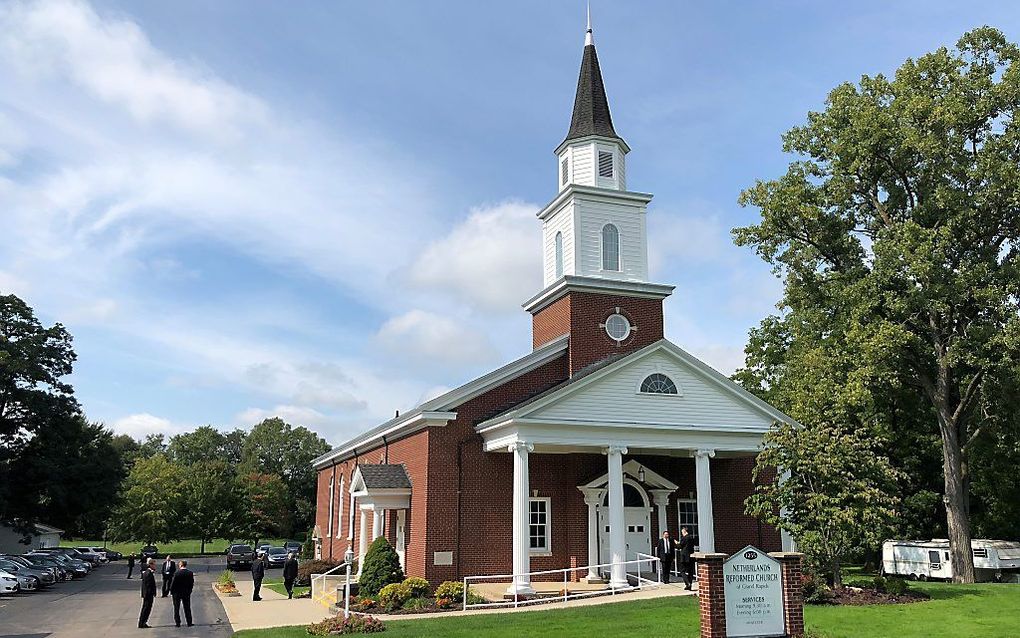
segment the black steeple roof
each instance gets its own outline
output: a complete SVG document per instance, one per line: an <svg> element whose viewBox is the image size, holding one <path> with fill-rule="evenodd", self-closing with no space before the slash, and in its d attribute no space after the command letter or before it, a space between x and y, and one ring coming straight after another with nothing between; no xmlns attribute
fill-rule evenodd
<svg viewBox="0 0 1020 638"><path fill-rule="evenodd" d="M585 45L581 65L570 128L564 142L592 135L597 135L611 138L622 139L614 130L595 46L591 43Z"/></svg>

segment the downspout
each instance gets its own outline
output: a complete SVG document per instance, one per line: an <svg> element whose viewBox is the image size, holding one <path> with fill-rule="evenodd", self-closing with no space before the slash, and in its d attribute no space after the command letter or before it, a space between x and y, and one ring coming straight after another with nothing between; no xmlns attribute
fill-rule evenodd
<svg viewBox="0 0 1020 638"><path fill-rule="evenodd" d="M384 444L384 464L388 464L388 442L385 435L381 435L382 440Z"/></svg>
<svg viewBox="0 0 1020 638"><path fill-rule="evenodd" d="M462 506L463 466L463 446L471 441L473 437L468 437L458 442L457 449L457 513L456 532L455 555L456 567L458 578L463 576L461 569L461 526L462 518L461 514Z"/></svg>
<svg viewBox="0 0 1020 638"><path fill-rule="evenodd" d="M335 459L332 464L332 488L330 496L331 501L336 501L335 500L335 495L336 483L335 479L336 475L336 468L337 464ZM328 538L329 548L329 558L332 562L333 556L333 538ZM333 506L332 502L327 507L327 514L329 517ZM327 521L326 530L330 530L332 525L332 521Z"/></svg>

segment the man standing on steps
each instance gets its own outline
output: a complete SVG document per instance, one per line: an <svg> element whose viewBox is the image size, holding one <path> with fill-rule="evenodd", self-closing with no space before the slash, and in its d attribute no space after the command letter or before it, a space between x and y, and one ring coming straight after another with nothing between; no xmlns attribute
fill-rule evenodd
<svg viewBox="0 0 1020 638"><path fill-rule="evenodd" d="M686 526L681 528L681 538L679 542L680 556L683 575L683 579L685 583L685 590L692 590L694 563L692 555L694 552L694 540Z"/></svg>
<svg viewBox="0 0 1020 638"><path fill-rule="evenodd" d="M284 580L285 588L288 594L288 599L293 599L293 587L298 574L298 562L295 558L293 552L290 552L283 566L283 571L282 576Z"/></svg>
<svg viewBox="0 0 1020 638"><path fill-rule="evenodd" d="M155 564L155 559L149 558L145 567L142 568L140 573L141 581L141 589L142 605L138 623L138 628L150 628L147 622L152 609L154 599L156 596L156 583L154 574Z"/></svg>
<svg viewBox="0 0 1020 638"><path fill-rule="evenodd" d="M190 600L194 585L194 574L188 569L186 560L181 560L179 568L175 572L170 588L173 603L175 623L177 627L181 626L180 608L183 605L186 622L188 627L193 626Z"/></svg>
<svg viewBox="0 0 1020 638"><path fill-rule="evenodd" d="M666 584L670 584L670 574L673 568L676 545L676 542L671 538L668 530L662 531L662 538L656 543L656 552L660 561L661 577L661 581Z"/></svg>
<svg viewBox="0 0 1020 638"><path fill-rule="evenodd" d="M251 570L253 578L253 601L261 601L260 593L261 585L265 575L264 553L259 550L257 557L253 563Z"/></svg>
<svg viewBox="0 0 1020 638"><path fill-rule="evenodd" d="M168 597L174 574L177 568L175 562L172 560L170 555L167 555L162 566L162 597Z"/></svg>

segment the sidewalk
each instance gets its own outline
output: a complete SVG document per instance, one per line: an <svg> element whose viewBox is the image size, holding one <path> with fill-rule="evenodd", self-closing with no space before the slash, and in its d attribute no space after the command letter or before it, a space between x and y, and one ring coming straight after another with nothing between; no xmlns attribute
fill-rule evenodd
<svg viewBox="0 0 1020 638"><path fill-rule="evenodd" d="M331 615L326 608L310 599L299 599L289 600L284 596L263 587L261 591L262 601L252 602L252 580L239 580L236 584L241 597L226 597L217 593L225 609L234 631L297 625L307 625L321 620ZM697 591L685 591L681 582L656 588L611 595L575 599L564 602L553 602L517 607L473 609L459 611L413 614L371 614L381 620L392 621L432 618L560 609L678 596L696 595Z"/></svg>

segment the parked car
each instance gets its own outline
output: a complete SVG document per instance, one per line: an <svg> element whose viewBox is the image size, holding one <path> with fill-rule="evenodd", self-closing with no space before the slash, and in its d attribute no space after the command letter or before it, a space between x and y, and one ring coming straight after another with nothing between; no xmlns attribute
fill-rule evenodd
<svg viewBox="0 0 1020 638"><path fill-rule="evenodd" d="M0 570L0 593L17 593L20 589L19 583L17 577L4 571Z"/></svg>
<svg viewBox="0 0 1020 638"><path fill-rule="evenodd" d="M98 563L108 563L110 559L109 558L106 551L101 548L83 546L74 548L86 555L95 555L98 559Z"/></svg>
<svg viewBox="0 0 1020 638"><path fill-rule="evenodd" d="M228 569L242 567L246 567L250 568L254 559L254 553L250 545L238 544L233 544L228 549L226 553L226 565Z"/></svg>
<svg viewBox="0 0 1020 638"><path fill-rule="evenodd" d="M266 554L267 564L268 567L282 567L287 557L287 550L283 547L269 547Z"/></svg>
<svg viewBox="0 0 1020 638"><path fill-rule="evenodd" d="M33 570L37 570L42 572L49 577L42 579L44 585L58 582L66 578L61 573L60 568L55 566L35 564L23 556L19 556L8 554L0 554L0 561L8 561L17 565Z"/></svg>
<svg viewBox="0 0 1020 638"><path fill-rule="evenodd" d="M297 541L286 541L283 546L288 552L294 552L296 557L300 555L302 548L303 544Z"/></svg>
<svg viewBox="0 0 1020 638"><path fill-rule="evenodd" d="M148 545L142 548L140 552L143 560L150 558L158 558L159 551L157 546Z"/></svg>
<svg viewBox="0 0 1020 638"><path fill-rule="evenodd" d="M34 580L34 588L38 589L44 586L51 586L55 581L54 576L48 571L36 568L31 568L11 560L0 558L0 568L19 577L28 577Z"/></svg>
<svg viewBox="0 0 1020 638"><path fill-rule="evenodd" d="M96 563L84 554L73 548L65 547L56 547L54 548L40 548L33 551L63 556L71 560L85 565L89 572ZM97 562L97 557L92 556Z"/></svg>
<svg viewBox="0 0 1020 638"><path fill-rule="evenodd" d="M26 561L31 565L37 567L47 568L55 570L57 576L60 581L65 581L73 578L73 573L62 565L56 560L46 557L29 554L21 556L14 557L15 560Z"/></svg>
<svg viewBox="0 0 1020 638"><path fill-rule="evenodd" d="M36 551L26 556L37 556L49 559L55 561L67 570L75 578L81 578L89 574L90 569L87 563L79 560L72 559L61 553L43 552Z"/></svg>
<svg viewBox="0 0 1020 638"><path fill-rule="evenodd" d="M107 548L102 548L102 550L106 555L107 559L112 562L113 561L118 561L123 559L123 554L117 551Z"/></svg>
<svg viewBox="0 0 1020 638"><path fill-rule="evenodd" d="M258 545L256 552L259 553L266 553L273 546L269 543L263 543Z"/></svg>

